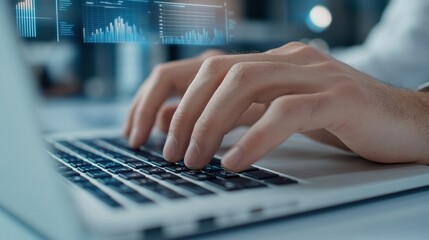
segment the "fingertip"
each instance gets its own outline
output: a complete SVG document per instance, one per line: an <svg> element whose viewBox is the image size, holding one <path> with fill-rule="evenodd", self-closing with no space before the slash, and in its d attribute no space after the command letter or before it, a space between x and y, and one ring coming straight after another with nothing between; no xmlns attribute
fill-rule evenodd
<svg viewBox="0 0 429 240"><path fill-rule="evenodd" d="M177 154L178 148L178 144L176 139L173 134L169 134L165 143L163 150L163 154L164 158L168 161L173 161Z"/></svg>
<svg viewBox="0 0 429 240"><path fill-rule="evenodd" d="M196 143L192 140L189 145L184 157L185 165L190 168L192 169L196 169L198 168L200 164L199 163L200 152Z"/></svg>
<svg viewBox="0 0 429 240"><path fill-rule="evenodd" d="M237 146L229 150L224 156L221 162L222 166L226 169L230 171L237 172L241 171L243 167L243 156L242 151L239 146L238 148Z"/></svg>
<svg viewBox="0 0 429 240"><path fill-rule="evenodd" d="M139 147L141 143L139 137L140 139L140 135L139 130L135 129L134 128L131 132L131 134L129 138L129 144L131 148L137 148Z"/></svg>
<svg viewBox="0 0 429 240"><path fill-rule="evenodd" d="M121 132L122 132L122 136L123 136L127 138L131 137L130 136L130 128L127 124L125 125L124 125Z"/></svg>

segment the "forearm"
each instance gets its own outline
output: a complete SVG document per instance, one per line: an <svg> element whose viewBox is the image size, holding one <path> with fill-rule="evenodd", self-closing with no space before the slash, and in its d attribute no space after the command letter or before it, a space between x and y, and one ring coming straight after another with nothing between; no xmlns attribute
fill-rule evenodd
<svg viewBox="0 0 429 240"><path fill-rule="evenodd" d="M429 164L429 89L426 89L421 92L417 92L416 94L416 98L417 98L419 102L418 106L418 110L421 114L419 116L419 121L422 126L423 132L423 133L426 137L425 138L425 147L423 153L423 159L420 163Z"/></svg>

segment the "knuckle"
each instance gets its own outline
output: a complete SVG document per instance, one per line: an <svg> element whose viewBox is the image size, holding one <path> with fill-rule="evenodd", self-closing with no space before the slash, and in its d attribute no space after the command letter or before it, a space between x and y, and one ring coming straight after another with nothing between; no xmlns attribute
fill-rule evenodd
<svg viewBox="0 0 429 240"><path fill-rule="evenodd" d="M337 73L341 72L342 68L335 62L331 60L327 60L329 61L322 61L322 62L318 64L318 68L322 71L326 72ZM343 79L344 76L340 74L337 75Z"/></svg>
<svg viewBox="0 0 429 240"><path fill-rule="evenodd" d="M307 47L309 46L301 42L294 41L289 43L288 43L281 48L290 49L298 49Z"/></svg>
<svg viewBox="0 0 429 240"><path fill-rule="evenodd" d="M181 108L178 108L174 114L171 121L170 130L171 132L176 133L181 129L182 129L186 126L185 123L190 122L186 120L185 113Z"/></svg>
<svg viewBox="0 0 429 240"><path fill-rule="evenodd" d="M275 103L271 106L274 108L274 112L275 111L287 117L287 116L291 116L302 110L302 105L300 104L294 104L289 101L279 101L277 102L273 102Z"/></svg>
<svg viewBox="0 0 429 240"><path fill-rule="evenodd" d="M304 45L296 49L296 53L305 56L320 56L321 54L318 50L312 47L307 45Z"/></svg>
<svg viewBox="0 0 429 240"><path fill-rule="evenodd" d="M153 74L154 73L160 74L165 72L168 71L169 65L166 63L163 63L156 65L153 70Z"/></svg>
<svg viewBox="0 0 429 240"><path fill-rule="evenodd" d="M231 75L232 79L231 77L230 79L239 83L240 83L249 79L248 77L252 74L252 70L253 70L252 64L248 63L238 63L234 65L233 65L228 74Z"/></svg>
<svg viewBox="0 0 429 240"><path fill-rule="evenodd" d="M172 71L170 63L162 63L157 65L156 65L152 71L151 76L149 79L153 81L167 81L168 79L168 75L169 77Z"/></svg>
<svg viewBox="0 0 429 240"><path fill-rule="evenodd" d="M213 56L206 58L201 66L201 69L210 73L215 73L219 70L218 69L222 64L225 60L225 57L223 56Z"/></svg>
<svg viewBox="0 0 429 240"><path fill-rule="evenodd" d="M206 59L213 56L216 56L225 54L224 52L219 50L214 49L210 49L205 51L200 55L201 58Z"/></svg>
<svg viewBox="0 0 429 240"><path fill-rule="evenodd" d="M266 52L266 53L271 54L281 53L283 52L292 50L297 49L306 46L308 46L303 43L295 41L288 43L278 48L273 49Z"/></svg>
<svg viewBox="0 0 429 240"><path fill-rule="evenodd" d="M206 136L206 134L209 134L211 130L212 130L214 125L209 118L202 116L197 120L197 121L194 128L197 131L193 131L195 132L199 135Z"/></svg>

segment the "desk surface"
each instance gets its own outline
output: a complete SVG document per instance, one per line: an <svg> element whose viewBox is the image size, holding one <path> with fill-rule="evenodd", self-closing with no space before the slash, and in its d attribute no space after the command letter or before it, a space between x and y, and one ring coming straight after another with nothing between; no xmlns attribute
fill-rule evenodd
<svg viewBox="0 0 429 240"><path fill-rule="evenodd" d="M195 237L192 239L262 239L266 238L273 239L427 239L429 235L429 187L424 188L366 201L300 215L247 226ZM90 113L92 117L98 115L92 109L98 109L99 115L110 115L115 118L109 124L116 124L122 121L121 116L125 112L124 107L119 104L108 106L86 105L88 109L82 109L79 105L69 104L66 115L64 108L55 104L41 110L44 117L44 125L51 127L47 131L61 130L53 123L58 121L58 117L54 117L55 121L48 122L54 116L62 116L68 120L70 116L79 117L86 117L85 112ZM0 239L40 239L25 228L4 212L0 210ZM75 119L70 126L62 126L66 130L84 129L93 127L92 125L84 126L78 126L76 122L86 122L81 119ZM97 124L94 120L89 124ZM73 106L79 106L77 110ZM57 115L60 110L62 114ZM75 111L80 111L79 115Z"/></svg>

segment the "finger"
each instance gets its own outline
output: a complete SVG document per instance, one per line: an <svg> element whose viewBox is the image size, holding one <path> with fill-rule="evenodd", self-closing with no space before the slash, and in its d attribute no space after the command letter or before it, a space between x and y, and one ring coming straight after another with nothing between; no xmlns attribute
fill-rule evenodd
<svg viewBox="0 0 429 240"><path fill-rule="evenodd" d="M158 129L165 133L167 133L173 116L178 106L178 103L166 103L159 110L156 122L156 127L157 125Z"/></svg>
<svg viewBox="0 0 429 240"><path fill-rule="evenodd" d="M256 104L254 103L242 114L233 127L234 128L242 126L251 126L259 120L264 114L268 108L270 104L269 103L265 104Z"/></svg>
<svg viewBox="0 0 429 240"><path fill-rule="evenodd" d="M351 151L349 147L340 140L339 138L328 131L324 129L323 130L319 130L302 133L306 136L312 139L321 143L336 147L346 151Z"/></svg>
<svg viewBox="0 0 429 240"><path fill-rule="evenodd" d="M202 65L195 78L189 88L186 92L176 112L173 117L164 150L164 158L172 162L181 160L185 154L186 150L189 145L192 131L197 120L199 118L207 104L233 65L238 63L255 62L276 62L278 63L298 61L303 62L302 58L294 58L284 55L256 54L248 54L244 55L218 56L207 59ZM262 79L266 77L266 71Z"/></svg>
<svg viewBox="0 0 429 240"><path fill-rule="evenodd" d="M273 102L271 106L263 117L242 136L232 149L227 152L222 160L222 164L226 169L237 172L245 170L271 150L280 144L292 134L298 132L302 132L325 128L331 125L335 122L335 114L333 116L334 102L328 93L319 93L321 94L300 95L288 96L282 97Z"/></svg>
<svg viewBox="0 0 429 240"><path fill-rule="evenodd" d="M268 108L270 104L252 104L243 114L236 123L231 129L243 126L250 126L257 122L261 118ZM169 103L163 105L159 110L155 126L162 132L167 133L173 116L178 107L178 103Z"/></svg>
<svg viewBox="0 0 429 240"><path fill-rule="evenodd" d="M160 106L165 102L167 98L176 93L180 95L184 93L186 90L190 81L191 81L198 70L201 64L208 55L213 54L217 54L217 52L211 52L202 55L196 58L174 62L158 66L151 74L141 90L141 95L133 112L131 118L132 124L129 142L130 146L136 148L146 141L150 133Z"/></svg>
<svg viewBox="0 0 429 240"><path fill-rule="evenodd" d="M125 123L122 130L124 137L125 137L129 138L131 133L135 111L140 100L142 93L141 94L143 87L141 87L134 98L131 104L126 118Z"/></svg>
<svg viewBox="0 0 429 240"><path fill-rule="evenodd" d="M196 122L192 132L190 143L185 155L185 162L189 168L200 168L209 162L216 151L219 147L224 135L232 128L243 113L249 108L252 103L268 103L281 96L292 94L305 94L323 91L326 87L324 81L318 81L309 77L314 75L309 68L282 63L264 63L241 63L234 66L227 75L222 83L213 95L203 112ZM266 73L270 73L268 79Z"/></svg>
<svg viewBox="0 0 429 240"><path fill-rule="evenodd" d="M306 65L318 63L328 60L330 57L324 54L317 49L300 42L292 42L277 48L273 49L266 52L266 53L274 55L285 55L292 59L294 59L293 63L299 65Z"/></svg>

